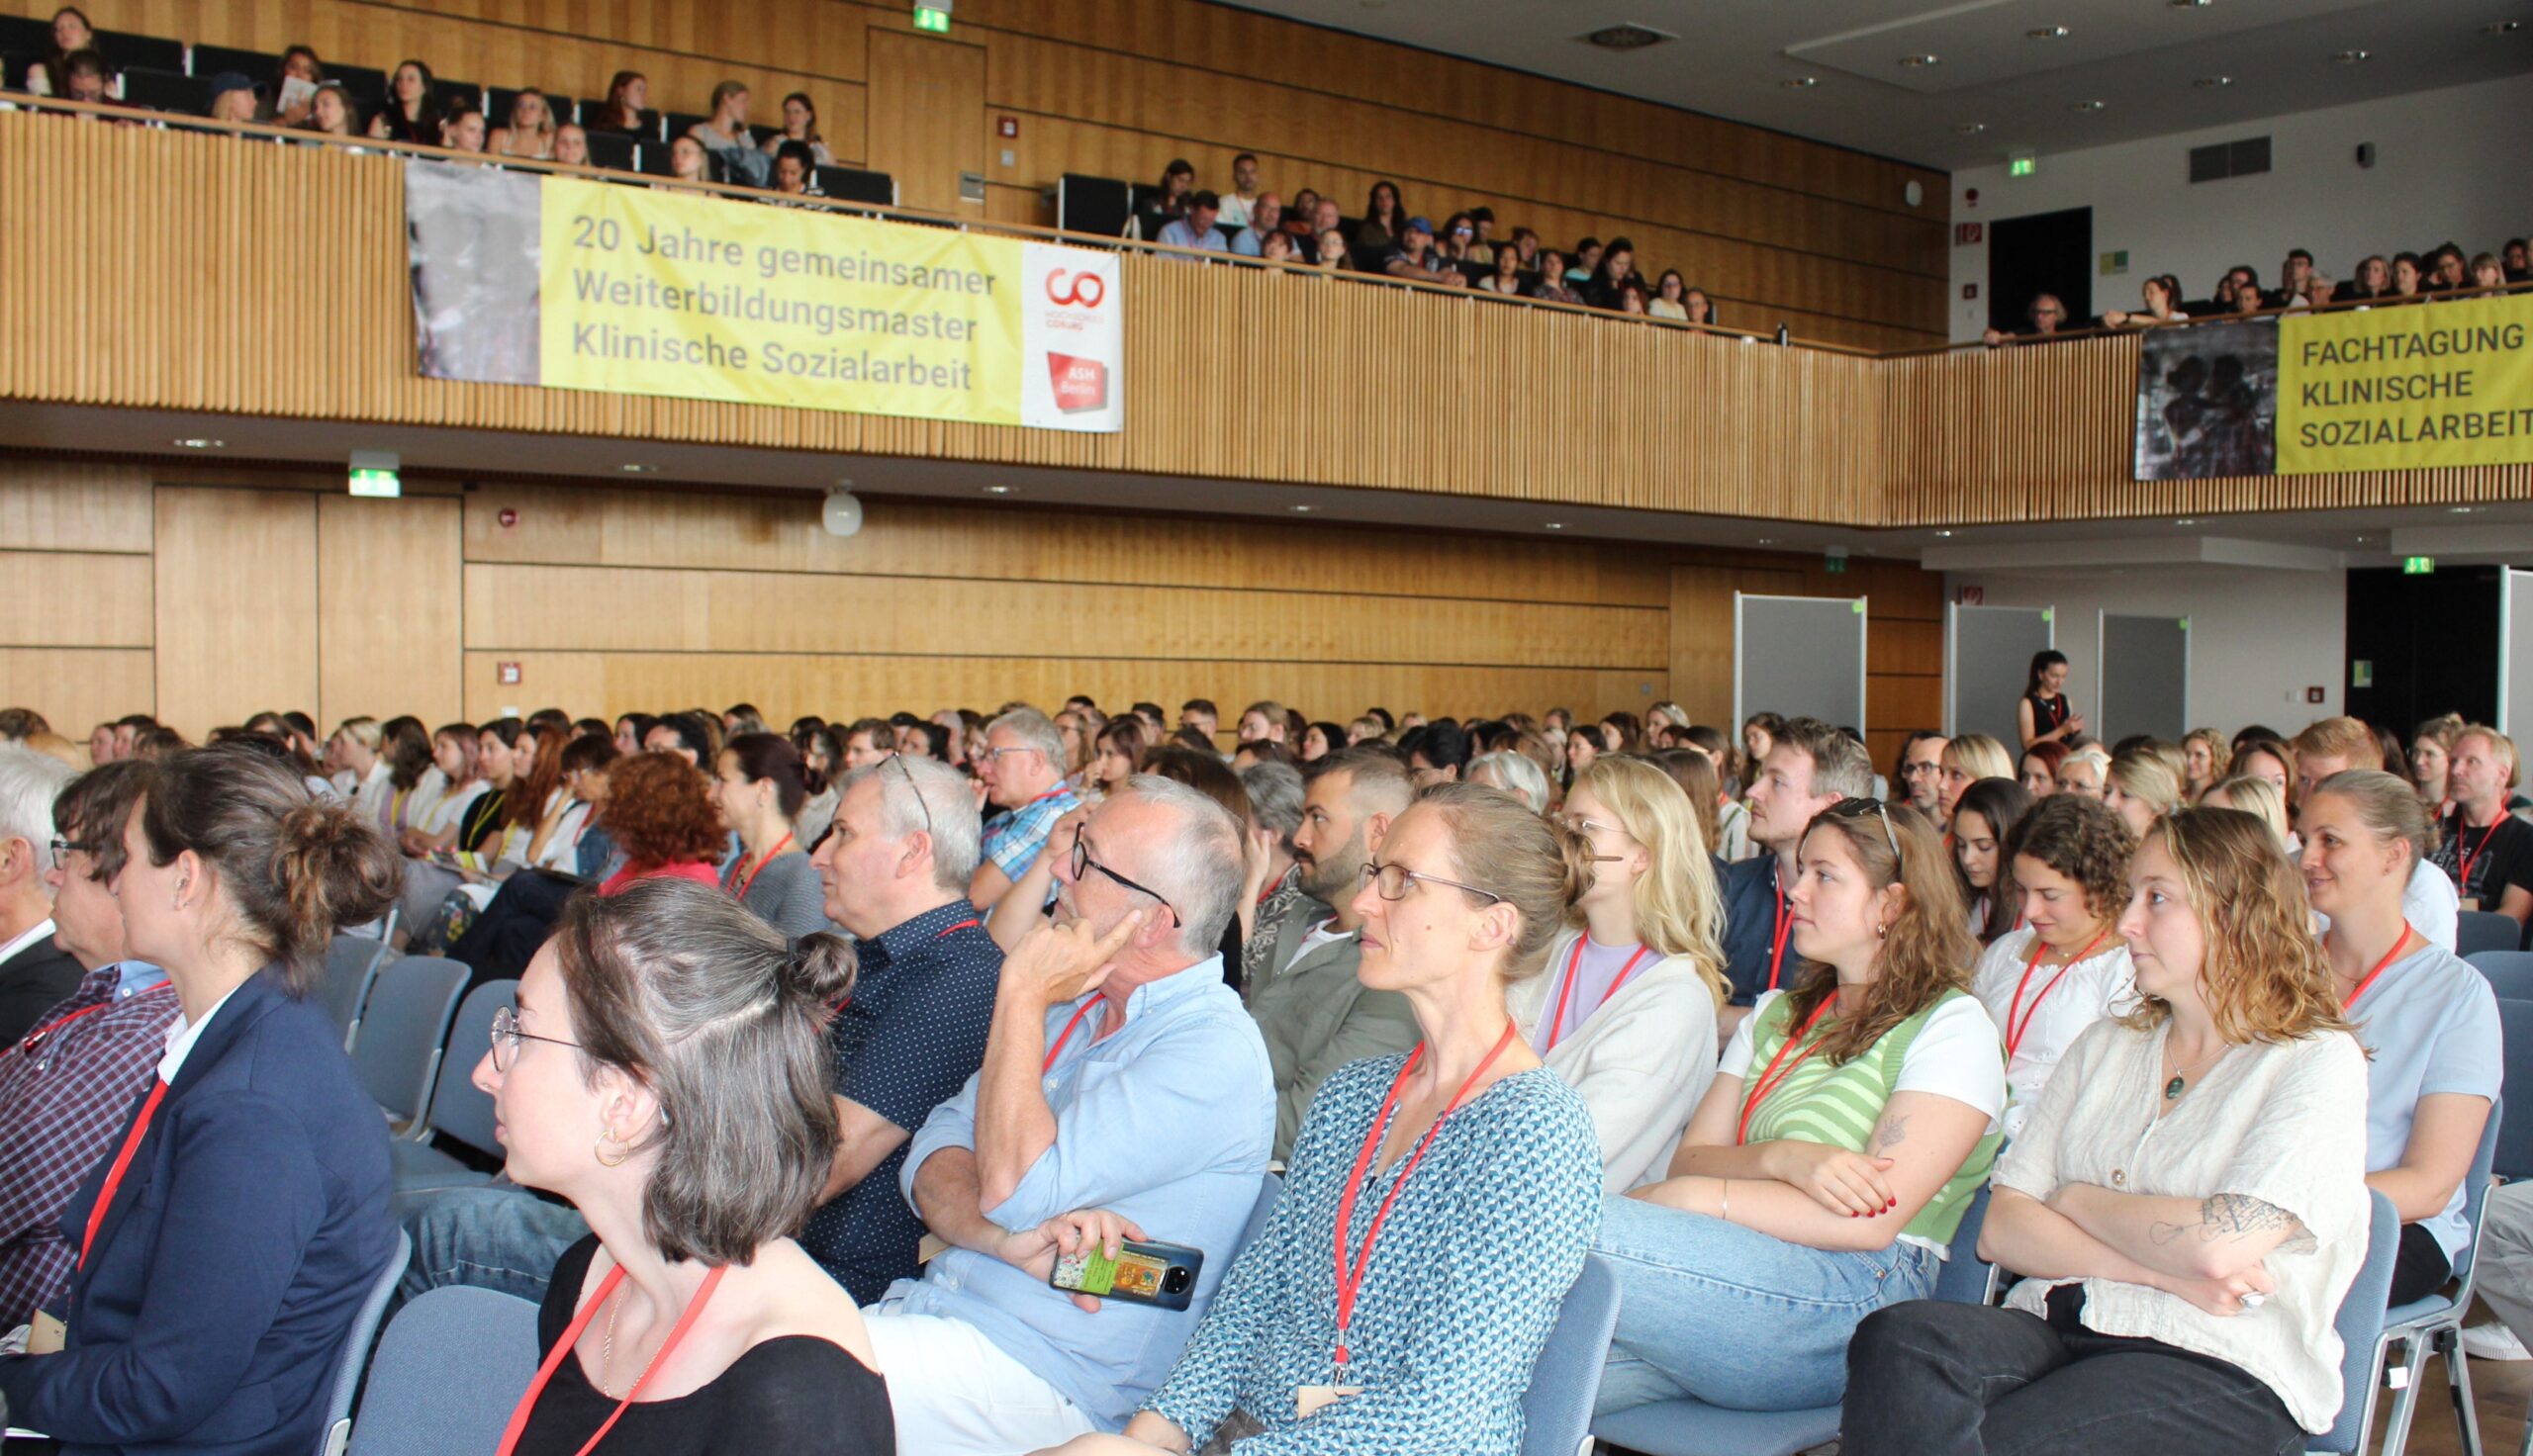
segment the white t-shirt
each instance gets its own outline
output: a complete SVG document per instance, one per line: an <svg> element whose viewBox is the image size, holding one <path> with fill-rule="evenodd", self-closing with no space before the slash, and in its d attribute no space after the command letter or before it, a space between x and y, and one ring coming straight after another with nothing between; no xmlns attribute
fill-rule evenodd
<svg viewBox="0 0 2533 1456"><path fill-rule="evenodd" d="M1987 948L1974 974L1972 990L1992 1018L1997 1035L2015 1044L2006 1073L2014 1098L2002 1121L2008 1137L2017 1136L2067 1047L2094 1022L2126 1013L2137 1005L2133 966L2125 941L2113 933L2094 955L2063 968L2044 962L2025 973L2037 942L2037 931L2024 927L2002 936ZM2018 1038L2010 1017L2021 1025ZM2021 988L2020 1007L2016 1006L2017 987Z"/></svg>
<svg viewBox="0 0 2533 1456"><path fill-rule="evenodd" d="M1252 202L1233 192L1225 192L1218 196L1218 225L1236 234L1249 226L1252 210Z"/></svg>

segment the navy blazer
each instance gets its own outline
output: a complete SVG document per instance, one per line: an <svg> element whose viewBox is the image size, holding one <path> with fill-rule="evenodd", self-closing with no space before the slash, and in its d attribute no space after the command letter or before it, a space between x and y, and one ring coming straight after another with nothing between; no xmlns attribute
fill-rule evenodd
<svg viewBox="0 0 2533 1456"><path fill-rule="evenodd" d="M336 1362L364 1297L396 1247L387 1130L379 1108L358 1086L335 1029L320 1008L289 996L275 970L245 981L211 1020L154 1116L67 1296L68 1347L50 1356L0 1360L0 1383L12 1422L51 1434L66 1454L101 1451L225 1456L305 1456L319 1447ZM61 1219L76 1248L112 1156L90 1171Z"/></svg>
<svg viewBox="0 0 2533 1456"><path fill-rule="evenodd" d="M1723 942L1731 1004L1749 1007L1768 986L1777 913L1781 897L1778 882L1778 856L1771 850L1761 849L1754 857L1731 864L1724 881L1725 923ZM1790 987L1801 962L1788 938L1779 986Z"/></svg>

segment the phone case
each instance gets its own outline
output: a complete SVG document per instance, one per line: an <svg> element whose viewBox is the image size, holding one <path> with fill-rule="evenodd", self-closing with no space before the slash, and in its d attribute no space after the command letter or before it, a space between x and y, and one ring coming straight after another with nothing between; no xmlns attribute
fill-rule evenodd
<svg viewBox="0 0 2533 1456"><path fill-rule="evenodd" d="M1112 1261L1098 1245L1077 1254L1060 1255L1049 1277L1050 1286L1065 1291L1151 1305L1158 1308L1183 1312L1189 1308L1204 1258L1201 1249L1160 1242L1123 1242L1119 1257Z"/></svg>

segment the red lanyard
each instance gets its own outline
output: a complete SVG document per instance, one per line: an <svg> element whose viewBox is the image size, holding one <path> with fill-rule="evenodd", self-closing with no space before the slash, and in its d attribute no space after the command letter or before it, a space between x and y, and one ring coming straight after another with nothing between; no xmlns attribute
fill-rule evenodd
<svg viewBox="0 0 2533 1456"><path fill-rule="evenodd" d="M793 843L794 835L788 831L763 857L759 858L732 891L733 898L743 901L753 882L767 863L776 858Z"/></svg>
<svg viewBox="0 0 2533 1456"><path fill-rule="evenodd" d="M70 1025L82 1019L111 1009L119 1003L111 999L66 1014L33 1030L22 1039L19 1048L22 1053L31 1057L37 1054L43 1045ZM174 991L172 982L163 982L135 994L136 996Z"/></svg>
<svg viewBox="0 0 2533 1456"><path fill-rule="evenodd" d="M1782 963L1791 926L1790 904L1779 890L1776 903L1768 990L1779 989Z"/></svg>
<svg viewBox="0 0 2533 1456"><path fill-rule="evenodd" d="M2344 998L2343 1012L2350 1010L2398 956L2415 933L2404 918L2399 936L2384 956Z"/></svg>
<svg viewBox="0 0 2533 1456"><path fill-rule="evenodd" d="M982 923L979 918L972 917L952 925L937 933L935 940L944 939L962 930L979 927Z"/></svg>
<svg viewBox="0 0 2533 1456"><path fill-rule="evenodd" d="M1736 1135L1736 1144L1746 1144L1749 1129L1756 1110L1773 1091L1786 1080L1817 1047L1818 1042L1804 1046L1790 1061L1784 1061L1788 1054L1811 1034L1814 1028L1836 1003L1837 993L1833 987L1798 1030L1781 1045L1743 1102Z"/></svg>
<svg viewBox="0 0 2533 1456"><path fill-rule="evenodd" d="M1579 975L1579 961L1588 937L1578 937L1570 954L1562 987L1545 1045L1542 1048L1543 1053L1552 1049L1560 1038L1562 1025L1568 1010ZM1596 1011L1614 997L1636 967L1650 952L1648 947L1640 946L1625 963L1621 971L1594 1009Z"/></svg>
<svg viewBox="0 0 2533 1456"><path fill-rule="evenodd" d="M1337 1285L1335 1364L1342 1370L1351 1358L1347 1340L1352 1315L1375 1244L1389 1211L1446 1123L1484 1074L1515 1039L1516 1027L1509 1022L1502 1035L1425 1132L1367 1227L1363 1242L1350 1266L1348 1255L1353 1211L1405 1083L1425 1052L1425 1044L1420 1042L1403 1062L1379 1112L1367 1130L1343 1194L1335 1228L1335 1253Z"/></svg>
<svg viewBox="0 0 2533 1456"><path fill-rule="evenodd" d="M1076 1011L1046 1054L1042 1067L1042 1076L1051 1070L1075 1032L1091 1011L1102 1006L1104 1002L1103 998L1095 995Z"/></svg>
<svg viewBox="0 0 2533 1456"><path fill-rule="evenodd" d="M2478 846L2461 857L2456 882L2458 891L2467 894L2472 869L2477 860L2508 817L2502 807L2500 816L2485 832ZM2464 832L2470 827L2466 819L2458 813L2457 847L2459 851Z"/></svg>
<svg viewBox="0 0 2533 1456"><path fill-rule="evenodd" d="M83 1268L98 1231L142 1138L169 1088L164 1079L154 1079L152 1088L111 1165L86 1223L76 1268Z"/></svg>
<svg viewBox="0 0 2533 1456"><path fill-rule="evenodd" d="M580 1311L543 1361L511 1417L498 1450L498 1456L511 1456L521 1436L537 1399L564 1358L570 1355L589 1322L622 1282L625 1271L620 1264L609 1273L594 1298ZM635 1383L608 1418L579 1450L579 1456L586 1456L597 1447L655 1375L700 1317L726 1272L726 1265L709 1270L697 1294Z"/></svg>
<svg viewBox="0 0 2533 1456"><path fill-rule="evenodd" d="M2006 1030L2006 1049L2010 1064L2032 1021L2036 1018L2045 999L2074 966L2090 956L2112 933L2106 928L2077 955L2064 963L2033 999L2031 1012L2017 1017L2023 994L2035 972L2041 956L2049 949L2035 934L2033 951L2010 1004Z"/></svg>

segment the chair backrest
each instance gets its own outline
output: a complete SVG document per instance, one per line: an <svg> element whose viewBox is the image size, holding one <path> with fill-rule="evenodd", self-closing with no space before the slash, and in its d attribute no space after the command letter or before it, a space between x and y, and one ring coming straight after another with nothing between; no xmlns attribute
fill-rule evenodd
<svg viewBox="0 0 2533 1456"><path fill-rule="evenodd" d="M493 1451L499 1444L511 1413L532 1378L538 1361L537 1304L483 1288L453 1285L431 1290L407 1304L389 1324L380 1343L356 1424L360 1456L437 1456L456 1451Z"/></svg>
<svg viewBox="0 0 2533 1456"><path fill-rule="evenodd" d="M341 1456L347 1444L352 1406L386 1308L412 1259L412 1238L400 1228L394 1252L377 1276L358 1311L334 1373L326 1425L318 1456Z"/></svg>
<svg viewBox="0 0 2533 1456"><path fill-rule="evenodd" d="M461 963L435 956L406 956L379 970L363 1013L360 1034L352 1048L351 1060L365 1090L393 1119L408 1122L418 1120L426 1106L451 1021L471 971Z"/></svg>
<svg viewBox="0 0 2533 1456"><path fill-rule="evenodd" d="M2512 999L2501 994L2498 1004L2503 1038L2503 1076L2500 1108L2509 1100L2508 1094L2520 1090L2528 1097L2528 1113L2524 1117L2507 1119L2497 1138L2491 1166L2494 1172L2510 1179L2533 1177L2533 998Z"/></svg>
<svg viewBox="0 0 2533 1456"><path fill-rule="evenodd" d="M2479 1233L2486 1198L2492 1184L2495 1152L2502 1130L2504 1109L2502 1100L2490 1107L2474 1160L2463 1184L2464 1211L2472 1226L2472 1236L2453 1262L2453 1276L2464 1281L2462 1297L2468 1303L2471 1278L2479 1242Z"/></svg>
<svg viewBox="0 0 2533 1456"><path fill-rule="evenodd" d="M1522 1456L1578 1456L1588 1443L1590 1421L1620 1308L1621 1293L1613 1270L1598 1256L1589 1254L1559 1308L1558 1316L1535 1365L1522 1401L1525 1423Z"/></svg>
<svg viewBox="0 0 2533 1456"><path fill-rule="evenodd" d="M343 1034L346 1050L350 1049L363 1007L379 965L389 953L389 947L381 941L338 933L331 938L326 953L325 1006L339 1031Z"/></svg>
<svg viewBox="0 0 2533 1456"><path fill-rule="evenodd" d="M2341 1453L2356 1452L2373 1424L2376 1348L2385 1320L2399 1237L2399 1217L2385 1194L2370 1190L2370 1233L2365 1259L2336 1316L2333 1325L2342 1342L2341 1369L2343 1401L2330 1430L2305 1442L2307 1450Z"/></svg>
<svg viewBox="0 0 2533 1456"><path fill-rule="evenodd" d="M517 980L486 982L468 993L458 1010L448 1036L448 1048L430 1098L426 1120L431 1130L499 1159L503 1154L495 1135L496 1118L493 1100L473 1084L471 1071L489 1045L492 1024L499 1010L516 1007Z"/></svg>
<svg viewBox="0 0 2533 1456"><path fill-rule="evenodd" d="M1253 1242L1263 1230L1280 1195L1282 1185L1281 1180L1275 1173L1263 1173L1261 1190L1241 1233L1238 1247L1234 1252L1235 1258ZM1228 1265L1222 1272L1228 1274Z"/></svg>
<svg viewBox="0 0 2533 1456"><path fill-rule="evenodd" d="M2484 952L2516 952L2522 947L2524 928L2509 916L2491 911L2463 911L2458 914L2457 953L2468 959Z"/></svg>
<svg viewBox="0 0 2533 1456"><path fill-rule="evenodd" d="M1978 1257L1977 1247L1990 1200L1991 1186L1983 1181L1966 1207L1933 1289L1934 1298L1957 1303L1984 1304L1989 1300L1993 1267Z"/></svg>
<svg viewBox="0 0 2533 1456"><path fill-rule="evenodd" d="M2533 1000L2533 953L2508 949L2477 952L2468 955L2468 961L2482 973L2499 999Z"/></svg>

